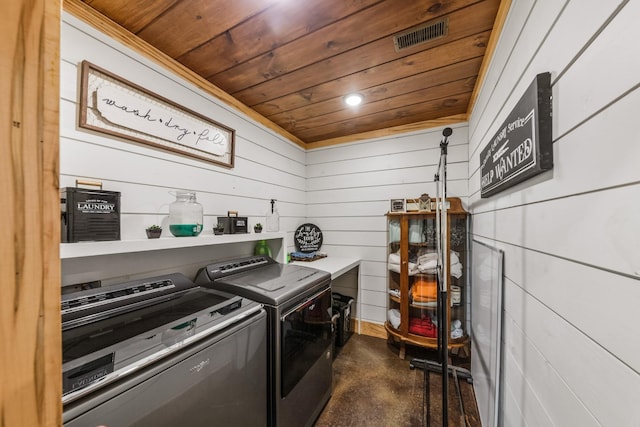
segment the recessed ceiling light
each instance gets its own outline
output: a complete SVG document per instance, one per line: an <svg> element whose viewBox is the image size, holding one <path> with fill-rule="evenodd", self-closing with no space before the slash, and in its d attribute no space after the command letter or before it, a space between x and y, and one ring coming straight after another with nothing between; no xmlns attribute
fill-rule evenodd
<svg viewBox="0 0 640 427"><path fill-rule="evenodd" d="M347 95L344 99L345 103L350 106L356 106L362 103L363 99L363 95L356 93L355 93Z"/></svg>

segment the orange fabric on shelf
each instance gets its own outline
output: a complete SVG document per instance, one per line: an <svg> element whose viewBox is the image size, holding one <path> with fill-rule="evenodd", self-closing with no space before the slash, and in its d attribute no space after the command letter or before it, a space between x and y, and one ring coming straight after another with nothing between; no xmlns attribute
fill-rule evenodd
<svg viewBox="0 0 640 427"><path fill-rule="evenodd" d="M411 294L413 301L418 302L431 302L437 300L437 283L435 279L428 276L417 276L411 290Z"/></svg>

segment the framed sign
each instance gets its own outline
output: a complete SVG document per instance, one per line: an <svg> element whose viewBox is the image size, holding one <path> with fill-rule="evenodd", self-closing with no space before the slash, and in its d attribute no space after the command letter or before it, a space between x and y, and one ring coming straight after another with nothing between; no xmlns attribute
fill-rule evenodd
<svg viewBox="0 0 640 427"><path fill-rule="evenodd" d="M552 115L550 73L538 74L486 147L482 151L480 155L481 173L481 197L488 197L545 171L553 168L552 128Z"/></svg>
<svg viewBox="0 0 640 427"><path fill-rule="evenodd" d="M127 139L184 155L208 161L229 168L234 168L235 131L198 113L194 112L86 61L82 62L79 127Z"/></svg>
<svg viewBox="0 0 640 427"><path fill-rule="evenodd" d="M310 223L306 223L297 228L294 235L294 239L297 250L304 253L309 253L318 251L322 245L323 241L323 236L321 230L315 225Z"/></svg>
<svg viewBox="0 0 640 427"><path fill-rule="evenodd" d="M391 199L390 204L390 211L393 212L404 212L405 208L405 200L403 199Z"/></svg>
<svg viewBox="0 0 640 427"><path fill-rule="evenodd" d="M406 204L406 211L409 212L416 212L420 210L420 199L407 199L405 200Z"/></svg>

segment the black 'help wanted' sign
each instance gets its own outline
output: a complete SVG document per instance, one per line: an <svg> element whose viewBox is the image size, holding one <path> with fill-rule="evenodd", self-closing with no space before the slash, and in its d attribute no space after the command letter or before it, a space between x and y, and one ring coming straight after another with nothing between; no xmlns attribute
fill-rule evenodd
<svg viewBox="0 0 640 427"><path fill-rule="evenodd" d="M550 73L538 74L512 111L488 144L481 153L481 197L488 197L553 167L552 134L552 117Z"/></svg>

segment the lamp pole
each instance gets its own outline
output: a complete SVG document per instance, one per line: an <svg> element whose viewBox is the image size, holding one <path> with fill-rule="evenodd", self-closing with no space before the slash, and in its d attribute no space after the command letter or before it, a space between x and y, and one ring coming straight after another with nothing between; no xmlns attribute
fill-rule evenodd
<svg viewBox="0 0 640 427"><path fill-rule="evenodd" d="M438 328L438 351L440 360L442 376L442 426L448 426L448 347L447 312L448 270L446 263L448 259L448 220L446 199L447 195L447 156L448 138L452 133L452 129L447 127L443 131L443 138L440 144L441 151L440 160L435 178L437 190L436 215L438 263L437 268L437 277L439 289L437 306Z"/></svg>

